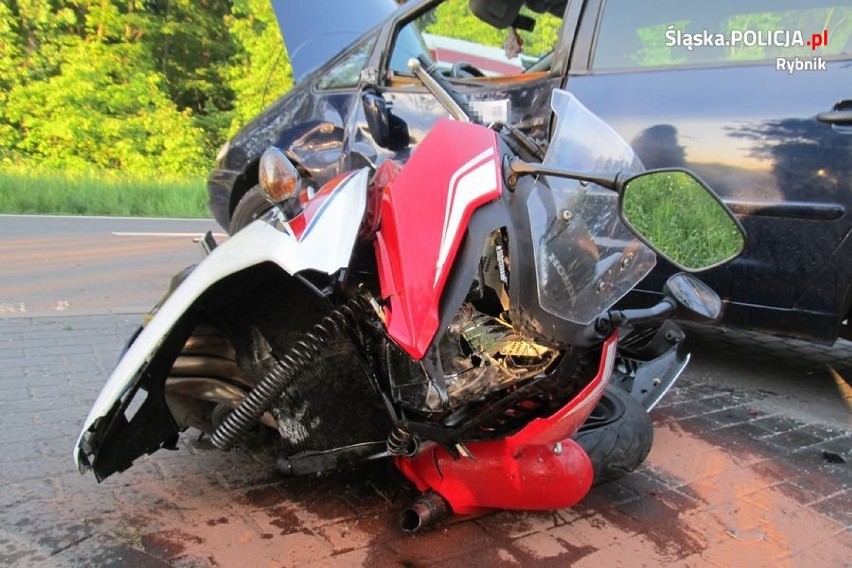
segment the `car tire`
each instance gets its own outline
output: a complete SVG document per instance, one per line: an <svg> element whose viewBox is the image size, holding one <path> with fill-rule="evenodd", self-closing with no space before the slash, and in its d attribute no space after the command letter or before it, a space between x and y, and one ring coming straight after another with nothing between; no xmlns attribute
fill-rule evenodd
<svg viewBox="0 0 852 568"><path fill-rule="evenodd" d="M604 394L590 417L573 438L584 450L592 461L594 472L594 486L618 479L633 471L644 462L649 453L653 443L653 426L649 415L637 400L624 390L618 387L610 386L605 390Z"/></svg>
<svg viewBox="0 0 852 568"><path fill-rule="evenodd" d="M259 185L255 185L246 192L239 200L231 215L228 228L229 234L234 234L266 212L271 208L271 204L265 199L261 193Z"/></svg>

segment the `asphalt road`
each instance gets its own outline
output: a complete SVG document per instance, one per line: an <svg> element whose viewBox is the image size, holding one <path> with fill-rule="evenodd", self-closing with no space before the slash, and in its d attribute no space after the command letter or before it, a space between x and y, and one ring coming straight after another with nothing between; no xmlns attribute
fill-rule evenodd
<svg viewBox="0 0 852 568"><path fill-rule="evenodd" d="M202 220L38 216L0 216L0 317L136 312L147 310L163 294L171 275L202 258L203 252L192 240L209 230L222 232L213 220Z"/></svg>
<svg viewBox="0 0 852 568"><path fill-rule="evenodd" d="M203 252L192 240L209 230L222 231L212 220L143 219L33 216L0 216L0 317L20 317L107 314L112 313L144 313L162 296L172 275L203 258ZM694 358L685 374L699 381L711 381L721 388L744 388L754 393L759 405L771 412L777 411L805 421L813 421L849 429L852 397L852 342L841 342L829 347L744 332L695 327L690 332L690 345Z"/></svg>

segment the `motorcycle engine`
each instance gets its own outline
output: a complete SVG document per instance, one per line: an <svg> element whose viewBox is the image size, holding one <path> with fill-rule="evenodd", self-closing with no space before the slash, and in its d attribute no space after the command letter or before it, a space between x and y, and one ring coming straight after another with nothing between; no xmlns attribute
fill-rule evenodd
<svg viewBox="0 0 852 568"><path fill-rule="evenodd" d="M440 390L421 363L412 360L398 348L386 342L384 356L394 398L410 409L430 414L452 411L468 403L484 399L488 395L542 374L559 358L560 352L537 343L514 329L508 315L510 304L509 289L511 274L507 237L498 229L486 241L476 276L466 299L443 334L438 345L438 355L443 373L444 393Z"/></svg>
<svg viewBox="0 0 852 568"><path fill-rule="evenodd" d="M558 353L516 333L510 324L500 318L481 313L471 303L464 303L443 338L440 349L445 382L451 407L456 407L544 372L554 360Z"/></svg>

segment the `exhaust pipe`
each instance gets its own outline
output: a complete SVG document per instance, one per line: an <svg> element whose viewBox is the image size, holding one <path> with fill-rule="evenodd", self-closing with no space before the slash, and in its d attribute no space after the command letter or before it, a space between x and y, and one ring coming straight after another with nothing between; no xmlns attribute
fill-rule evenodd
<svg viewBox="0 0 852 568"><path fill-rule="evenodd" d="M401 529L405 532L411 534L421 532L430 529L439 523L452 512L450 507L446 500L438 494L431 490L423 495L409 507L403 510L400 514L399 521Z"/></svg>

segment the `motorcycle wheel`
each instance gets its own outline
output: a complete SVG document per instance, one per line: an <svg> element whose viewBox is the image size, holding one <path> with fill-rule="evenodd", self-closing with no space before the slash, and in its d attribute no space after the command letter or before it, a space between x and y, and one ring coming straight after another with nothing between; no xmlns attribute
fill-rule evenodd
<svg viewBox="0 0 852 568"><path fill-rule="evenodd" d="M594 470L594 485L616 480L633 471L645 460L653 444L653 427L649 415L637 400L621 388L611 386L606 389L601 399L587 421L573 438L584 450L591 459Z"/></svg>
<svg viewBox="0 0 852 568"><path fill-rule="evenodd" d="M259 217L271 208L271 204L261 194L259 185L255 185L241 197L234 209L231 216L228 228L228 232L232 235Z"/></svg>

